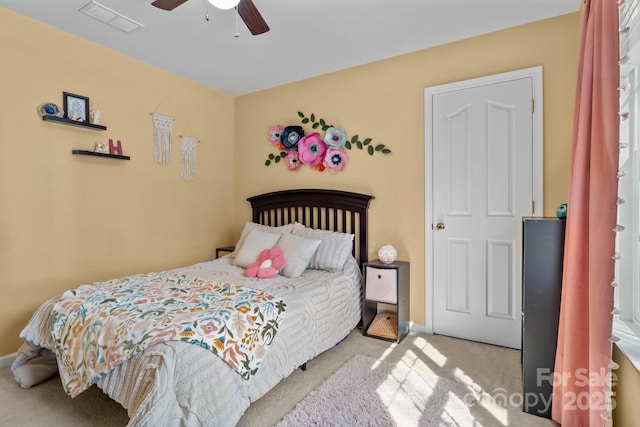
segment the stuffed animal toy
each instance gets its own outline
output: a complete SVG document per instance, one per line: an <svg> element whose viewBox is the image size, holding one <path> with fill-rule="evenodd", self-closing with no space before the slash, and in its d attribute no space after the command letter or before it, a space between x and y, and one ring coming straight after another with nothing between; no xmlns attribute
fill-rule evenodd
<svg viewBox="0 0 640 427"><path fill-rule="evenodd" d="M568 208L568 207L567 203L562 203L564 204L559 205L556 211L556 216L560 219L566 219Z"/></svg>
<svg viewBox="0 0 640 427"><path fill-rule="evenodd" d="M286 261L282 247L276 245L269 249L263 250L259 255L257 261L249 265L243 274L247 277L268 278L273 278L283 269L286 264Z"/></svg>

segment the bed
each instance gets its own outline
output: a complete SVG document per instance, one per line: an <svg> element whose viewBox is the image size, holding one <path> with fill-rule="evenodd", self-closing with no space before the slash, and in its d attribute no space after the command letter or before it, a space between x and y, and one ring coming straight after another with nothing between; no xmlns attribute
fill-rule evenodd
<svg viewBox="0 0 640 427"><path fill-rule="evenodd" d="M314 189L277 191L248 198L252 211L252 221L246 224L234 252L218 259L162 273L166 275L218 286L229 284L248 291L264 293L287 306L278 322L278 328L257 368L243 377L232 364L203 346L177 340L165 341L151 345L97 377L92 382L128 410L129 426L231 426L236 424L251 402L257 400L299 367L344 339L361 319L361 264L367 260L367 237L368 207L373 196L342 191ZM61 360L68 357L57 350L52 326L58 323L59 297L55 297L42 304L20 335L24 341L12 367L16 380L25 388L38 384L61 370L67 373ZM298 277L277 276L271 280L243 276L245 269L236 264L248 248L253 249L249 241L262 232L277 232L285 230L282 238L293 235L321 241L308 266ZM350 236L350 252L341 268L325 268L338 252L332 246L336 237L342 238ZM142 275L134 280L146 280L148 276ZM329 261L321 259L320 253L327 255ZM81 287L69 292L80 294Z"/></svg>

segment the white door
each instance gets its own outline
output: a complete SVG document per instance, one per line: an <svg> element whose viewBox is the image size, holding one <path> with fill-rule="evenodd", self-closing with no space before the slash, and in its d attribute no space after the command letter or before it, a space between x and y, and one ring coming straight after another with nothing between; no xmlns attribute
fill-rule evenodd
<svg viewBox="0 0 640 427"><path fill-rule="evenodd" d="M433 327L435 333L515 348L521 347L521 289L522 217L534 214L533 147L533 82L530 76L438 93L432 95L432 229Z"/></svg>

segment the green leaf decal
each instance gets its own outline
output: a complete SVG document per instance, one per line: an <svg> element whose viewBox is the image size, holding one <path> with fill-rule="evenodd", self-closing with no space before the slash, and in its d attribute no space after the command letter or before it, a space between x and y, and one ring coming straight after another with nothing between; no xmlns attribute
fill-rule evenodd
<svg viewBox="0 0 640 427"><path fill-rule="evenodd" d="M271 161L270 160L266 160L265 162L265 166L269 166L271 165Z"/></svg>
<svg viewBox="0 0 640 427"><path fill-rule="evenodd" d="M279 163L279 162L281 159L281 157L276 157L275 159L275 163Z"/></svg>
<svg viewBox="0 0 640 427"><path fill-rule="evenodd" d="M298 112L299 117L303 118L305 117L303 113L299 111Z"/></svg>
<svg viewBox="0 0 640 427"><path fill-rule="evenodd" d="M345 146L344 146L346 149L351 150L351 143L350 141L346 141L345 144Z"/></svg>
<svg viewBox="0 0 640 427"><path fill-rule="evenodd" d="M268 157L269 159L273 160L275 158L274 154L270 153Z"/></svg>
<svg viewBox="0 0 640 427"><path fill-rule="evenodd" d="M358 149L362 150L363 148L363 144L359 141L357 141L356 144L358 148Z"/></svg>
<svg viewBox="0 0 640 427"><path fill-rule="evenodd" d="M364 145L369 145L371 143L372 139L370 138L366 138L363 142Z"/></svg>
<svg viewBox="0 0 640 427"><path fill-rule="evenodd" d="M375 151L380 151L384 149L384 144L380 144L375 147Z"/></svg>
<svg viewBox="0 0 640 427"><path fill-rule="evenodd" d="M304 124L309 123L309 119L307 118L303 118L301 122Z"/></svg>
<svg viewBox="0 0 640 427"><path fill-rule="evenodd" d="M368 151L369 155L373 156L374 152L374 150L372 146L368 146Z"/></svg>
<svg viewBox="0 0 640 427"><path fill-rule="evenodd" d="M310 120L313 122L315 122L315 115L313 112L310 116Z"/></svg>
<svg viewBox="0 0 640 427"><path fill-rule="evenodd" d="M391 153L391 150L386 148L381 151L383 154L387 154Z"/></svg>
<svg viewBox="0 0 640 427"><path fill-rule="evenodd" d="M314 129L318 128L319 124L320 123L315 122L317 123L313 123L312 128Z"/></svg>

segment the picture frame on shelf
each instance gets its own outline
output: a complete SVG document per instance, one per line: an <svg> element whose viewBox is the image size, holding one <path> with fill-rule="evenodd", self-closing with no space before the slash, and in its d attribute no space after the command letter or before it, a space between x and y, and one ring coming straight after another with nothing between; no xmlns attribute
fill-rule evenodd
<svg viewBox="0 0 640 427"><path fill-rule="evenodd" d="M75 121L84 122L88 122L89 114L89 98L84 96L79 95L68 92L63 92L63 105L64 117Z"/></svg>

